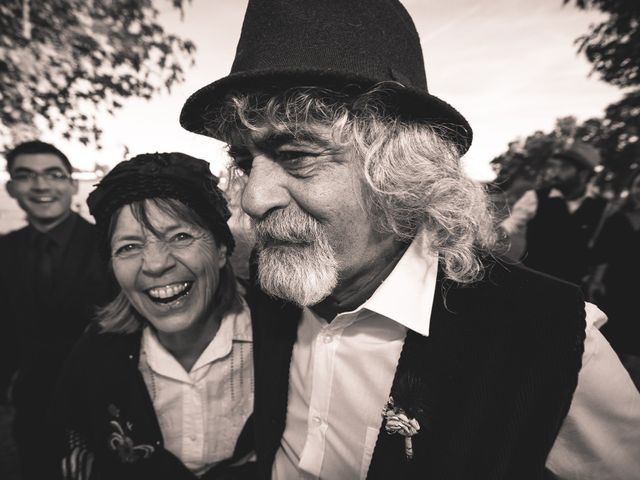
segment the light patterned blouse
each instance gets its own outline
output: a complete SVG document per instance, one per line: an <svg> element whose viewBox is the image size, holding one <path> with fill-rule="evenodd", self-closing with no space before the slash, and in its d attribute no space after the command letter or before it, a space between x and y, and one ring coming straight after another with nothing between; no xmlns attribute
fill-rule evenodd
<svg viewBox="0 0 640 480"><path fill-rule="evenodd" d="M251 323L249 310L245 303L242 312L229 314L223 318L218 332L197 360L190 372L186 371L167 349L161 345L152 329L148 327L143 330L139 367L152 400L162 433L166 449L175 455L196 475L200 475L219 462L232 456L239 435L253 409L253 394L254 388Z"/></svg>

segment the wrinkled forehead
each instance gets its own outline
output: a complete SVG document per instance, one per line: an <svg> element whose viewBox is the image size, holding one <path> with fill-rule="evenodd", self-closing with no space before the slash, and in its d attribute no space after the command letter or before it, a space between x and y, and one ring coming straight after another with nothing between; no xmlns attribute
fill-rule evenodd
<svg viewBox="0 0 640 480"><path fill-rule="evenodd" d="M318 123L282 122L275 123L264 121L254 125L238 127L229 131L229 146L234 147L256 147L262 150L272 150L285 145L294 144L311 146L338 151L344 147L337 132L331 126Z"/></svg>
<svg viewBox="0 0 640 480"><path fill-rule="evenodd" d="M141 201L126 204L119 208L113 215L114 226L111 233L112 237L123 230L137 231L145 235L150 235L160 238L168 231L178 228L186 228L192 231L200 231L204 232L208 231L194 220L194 212L188 207L179 201L163 199L146 199Z"/></svg>

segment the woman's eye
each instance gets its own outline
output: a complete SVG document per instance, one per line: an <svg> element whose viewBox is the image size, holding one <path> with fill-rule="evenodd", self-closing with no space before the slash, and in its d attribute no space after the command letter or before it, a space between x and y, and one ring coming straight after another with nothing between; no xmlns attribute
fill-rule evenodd
<svg viewBox="0 0 640 480"><path fill-rule="evenodd" d="M182 232L178 233L172 237L172 241L177 242L184 242L191 241L194 237L190 234L185 232Z"/></svg>
<svg viewBox="0 0 640 480"><path fill-rule="evenodd" d="M114 253L116 256L120 256L130 254L135 252L139 250L141 246L138 244L128 244L120 246L116 249Z"/></svg>

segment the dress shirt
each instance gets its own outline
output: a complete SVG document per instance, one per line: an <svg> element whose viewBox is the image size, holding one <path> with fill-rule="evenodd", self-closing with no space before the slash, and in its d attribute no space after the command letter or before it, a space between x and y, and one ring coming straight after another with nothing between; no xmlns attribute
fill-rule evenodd
<svg viewBox="0 0 640 480"><path fill-rule="evenodd" d="M188 373L170 352L160 343L152 329L148 327L143 330L139 367L152 400L162 434L165 448L176 456L196 475L200 475L217 463L232 456L239 435L253 409L253 393L254 385L252 351L252 334L249 308L245 304L242 312L224 315L218 331Z"/></svg>
<svg viewBox="0 0 640 480"><path fill-rule="evenodd" d="M427 337L437 277L437 256L429 252L426 235L422 232L412 243L389 276L365 303L353 311L339 314L329 323L309 309L304 309L291 359L286 425L272 470L274 480L288 480L296 478L333 480L366 478L382 420L381 412L388 398L407 328ZM596 328L607 320L597 307L587 304L587 337L578 384L570 410L549 457L548 467L562 479L632 479L628 472L640 472L640 396L609 345ZM604 470L607 474L588 475Z"/></svg>

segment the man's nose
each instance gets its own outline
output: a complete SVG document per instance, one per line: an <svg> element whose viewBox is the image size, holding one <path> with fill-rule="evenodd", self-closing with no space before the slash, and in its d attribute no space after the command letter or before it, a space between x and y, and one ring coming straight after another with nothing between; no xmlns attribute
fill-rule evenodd
<svg viewBox="0 0 640 480"><path fill-rule="evenodd" d="M42 174L38 174L37 173L31 182L31 187L36 190L46 190L50 188L50 183L46 180Z"/></svg>
<svg viewBox="0 0 640 480"><path fill-rule="evenodd" d="M161 276L175 266L175 259L169 247L163 242L155 240L157 241L150 241L145 244L143 252L143 258L142 271L147 275L155 277Z"/></svg>
<svg viewBox="0 0 640 480"><path fill-rule="evenodd" d="M252 167L242 194L242 207L245 212L252 217L258 219L263 217L273 210L286 207L290 203L291 199L287 185L288 179L286 171L276 162L266 156L263 155L255 157L252 163Z"/></svg>

